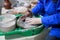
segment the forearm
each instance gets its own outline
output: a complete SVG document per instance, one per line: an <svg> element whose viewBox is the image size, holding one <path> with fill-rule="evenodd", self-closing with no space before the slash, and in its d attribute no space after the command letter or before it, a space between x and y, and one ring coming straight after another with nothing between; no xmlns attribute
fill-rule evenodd
<svg viewBox="0 0 60 40"><path fill-rule="evenodd" d="M34 15L38 15L38 14L43 8L43 3L42 3L39 1L36 5L31 11L33 14Z"/></svg>
<svg viewBox="0 0 60 40"><path fill-rule="evenodd" d="M42 24L48 27L51 26L55 25L59 25L60 23L60 14L55 14L53 15L41 18Z"/></svg>

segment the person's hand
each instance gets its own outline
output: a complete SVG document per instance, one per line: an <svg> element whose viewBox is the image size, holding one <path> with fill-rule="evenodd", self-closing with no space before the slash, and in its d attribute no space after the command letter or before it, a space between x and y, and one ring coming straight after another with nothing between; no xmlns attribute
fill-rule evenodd
<svg viewBox="0 0 60 40"><path fill-rule="evenodd" d="M28 10L28 8L24 7L15 7L13 11L15 10L15 12L17 12L21 14L26 14L26 13Z"/></svg>
<svg viewBox="0 0 60 40"><path fill-rule="evenodd" d="M16 10L12 9L12 10L6 12L12 14L16 14L20 13Z"/></svg>
<svg viewBox="0 0 60 40"><path fill-rule="evenodd" d="M41 19L42 18L26 18L26 22L29 24L42 24Z"/></svg>
<svg viewBox="0 0 60 40"><path fill-rule="evenodd" d="M28 11L27 11L25 15L21 17L21 21L22 20L26 19L26 17L32 17L32 13Z"/></svg>
<svg viewBox="0 0 60 40"><path fill-rule="evenodd" d="M18 14L20 13L16 10L12 10L12 12L10 13L14 14Z"/></svg>

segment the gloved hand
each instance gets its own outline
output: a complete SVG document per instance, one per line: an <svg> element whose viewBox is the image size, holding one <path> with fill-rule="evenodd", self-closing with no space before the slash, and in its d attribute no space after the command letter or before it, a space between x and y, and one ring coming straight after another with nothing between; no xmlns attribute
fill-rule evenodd
<svg viewBox="0 0 60 40"><path fill-rule="evenodd" d="M29 24L42 24L41 18L26 18L26 22Z"/></svg>

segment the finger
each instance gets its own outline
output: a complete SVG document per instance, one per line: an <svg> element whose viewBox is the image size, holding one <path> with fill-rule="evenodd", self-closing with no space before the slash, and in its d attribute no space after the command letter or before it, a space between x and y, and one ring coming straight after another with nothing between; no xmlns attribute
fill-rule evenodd
<svg viewBox="0 0 60 40"><path fill-rule="evenodd" d="M35 24L31 22L27 24L31 25L33 24Z"/></svg>
<svg viewBox="0 0 60 40"><path fill-rule="evenodd" d="M26 18L26 22L27 21L31 20L31 18Z"/></svg>
<svg viewBox="0 0 60 40"><path fill-rule="evenodd" d="M35 22L31 20L26 22L29 24L35 24L37 23L33 23Z"/></svg>
<svg viewBox="0 0 60 40"><path fill-rule="evenodd" d="M29 19L25 19L27 21L31 21Z"/></svg>
<svg viewBox="0 0 60 40"><path fill-rule="evenodd" d="M30 23L31 21L32 20L28 20L27 22L26 20L26 23Z"/></svg>

